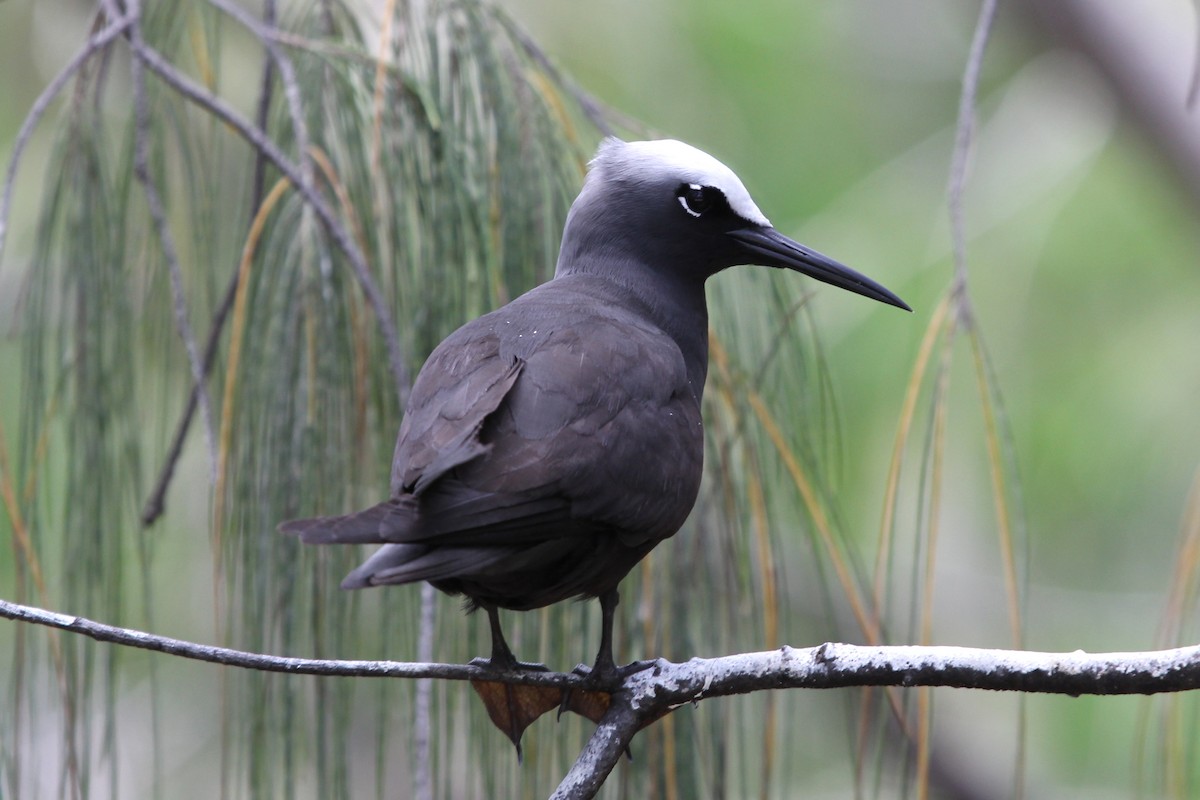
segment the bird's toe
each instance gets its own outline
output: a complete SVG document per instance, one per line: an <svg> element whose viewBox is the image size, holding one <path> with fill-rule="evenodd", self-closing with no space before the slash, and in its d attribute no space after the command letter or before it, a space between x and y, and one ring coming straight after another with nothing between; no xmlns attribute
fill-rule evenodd
<svg viewBox="0 0 1200 800"><path fill-rule="evenodd" d="M591 667L584 664L579 664L572 670L573 674L579 675L585 679L585 689L591 691L600 691L612 693L619 689L629 676L653 667L657 664L657 660L640 660L621 666L617 666L613 664L604 664Z"/></svg>
<svg viewBox="0 0 1200 800"><path fill-rule="evenodd" d="M544 664L536 662L522 662L515 659L499 659L495 657L487 658L481 656L469 660L469 665L497 672L518 672L522 671L537 672L550 672L549 668Z"/></svg>

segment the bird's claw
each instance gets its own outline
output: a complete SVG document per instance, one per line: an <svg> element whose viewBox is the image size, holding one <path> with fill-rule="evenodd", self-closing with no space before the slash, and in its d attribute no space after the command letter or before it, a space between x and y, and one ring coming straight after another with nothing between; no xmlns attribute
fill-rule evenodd
<svg viewBox="0 0 1200 800"><path fill-rule="evenodd" d="M598 664L594 668L580 663L573 669L571 673L581 676L585 681L584 689L590 691L598 691L612 693L620 689L625 680L632 675L655 666L658 660L640 660L618 667L614 664Z"/></svg>
<svg viewBox="0 0 1200 800"><path fill-rule="evenodd" d="M469 660L468 665L501 673L526 671L533 672L549 672L549 668L545 664L534 662L521 662L514 658L504 659L495 657L487 658L480 656Z"/></svg>

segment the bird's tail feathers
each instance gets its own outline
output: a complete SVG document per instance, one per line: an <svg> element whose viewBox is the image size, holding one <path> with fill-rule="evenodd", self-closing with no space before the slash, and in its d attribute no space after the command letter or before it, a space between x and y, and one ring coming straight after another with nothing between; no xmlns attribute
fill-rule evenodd
<svg viewBox="0 0 1200 800"><path fill-rule="evenodd" d="M311 544L379 544L402 538L405 532L410 529L416 519L415 510L412 503L393 499L354 513L340 516L330 516L287 521L279 525L279 532L298 536L303 542Z"/></svg>

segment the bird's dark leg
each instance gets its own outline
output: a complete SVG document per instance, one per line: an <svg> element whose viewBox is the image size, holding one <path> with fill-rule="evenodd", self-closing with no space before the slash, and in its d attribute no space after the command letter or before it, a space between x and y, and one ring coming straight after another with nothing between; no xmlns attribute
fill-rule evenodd
<svg viewBox="0 0 1200 800"><path fill-rule="evenodd" d="M619 593L615 588L599 596L602 619L601 641L594 665L590 669L583 665L576 666L574 672L584 676L595 690L614 691L626 677L655 665L653 661L636 661L617 668L613 654L613 627L616 608L619 602Z"/></svg>
<svg viewBox="0 0 1200 800"><path fill-rule="evenodd" d="M601 608L601 640L594 665L591 672L592 677L601 682L616 678L616 663L612 652L613 642L613 629L616 607L619 602L619 592L614 589L600 596L599 600Z"/></svg>
<svg viewBox="0 0 1200 800"><path fill-rule="evenodd" d="M524 730L541 715L554 707L552 690L547 699L545 689L528 686L517 686L499 681L486 679L471 680L473 687L482 700L492 722L509 737L516 749L518 760L522 758L521 738ZM471 665L502 673L521 671L549 671L544 664L520 662L516 659L504 638L500 624L497 607L491 604L478 603L487 612L492 640L492 652L489 659L477 658L471 660Z"/></svg>
<svg viewBox="0 0 1200 800"><path fill-rule="evenodd" d="M480 602L480 606L487 612L492 641L492 652L490 658L477 657L471 660L470 664L476 666L504 672L524 670L531 671L549 671L545 664L518 661L512 652L503 635L496 605Z"/></svg>

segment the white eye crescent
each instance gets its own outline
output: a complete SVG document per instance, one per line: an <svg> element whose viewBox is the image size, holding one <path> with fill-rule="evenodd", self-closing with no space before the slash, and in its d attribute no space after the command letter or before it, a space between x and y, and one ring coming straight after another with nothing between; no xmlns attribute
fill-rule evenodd
<svg viewBox="0 0 1200 800"><path fill-rule="evenodd" d="M685 211L691 216L698 218L713 206L713 194L717 191L709 187L702 186L698 184L684 184L679 187L676 194L678 201Z"/></svg>

